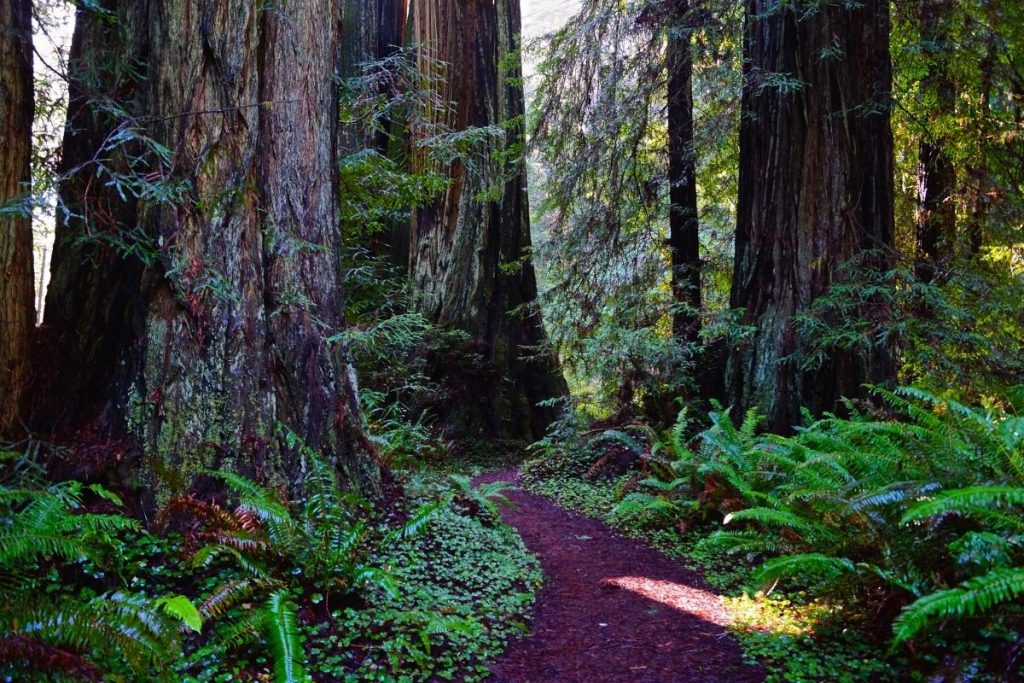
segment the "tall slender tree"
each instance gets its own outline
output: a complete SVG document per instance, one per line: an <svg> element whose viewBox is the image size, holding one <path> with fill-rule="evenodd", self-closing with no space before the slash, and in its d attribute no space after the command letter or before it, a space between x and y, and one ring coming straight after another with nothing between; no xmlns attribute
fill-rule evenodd
<svg viewBox="0 0 1024 683"><path fill-rule="evenodd" d="M700 340L701 280L698 205L696 181L696 157L694 147L694 125L692 79L693 62L691 49L690 8L690 0L672 0L668 24L667 57L667 103L670 199L669 231L672 271L672 287L676 310L673 316L673 333L680 341L698 344Z"/></svg>
<svg viewBox="0 0 1024 683"><path fill-rule="evenodd" d="M337 109L336 79L341 33L341 0L255 3L244 0L108 0L79 6L71 54L72 88L65 149L66 174L46 314L59 364L53 403L41 416L47 427L71 429L87 426L126 445L125 452L142 455L148 473L186 479L200 467L218 464L300 488L304 469L285 428L333 460L350 481L374 490L377 478L372 448L363 435L353 376L335 337L342 323L342 292L339 269L336 181Z"/></svg>
<svg viewBox="0 0 1024 683"><path fill-rule="evenodd" d="M949 256L955 238L956 224L956 211L954 200L956 185L955 167L947 149L946 135L940 130L927 131L920 143L918 177L918 210L916 230L917 253L916 276L923 281L931 281L935 276L936 265ZM919 16L922 53L927 61L927 73L921 84L921 96L926 99L932 121L944 126L954 114L956 90L946 64L950 53L950 33L955 5L953 0L921 0Z"/></svg>
<svg viewBox="0 0 1024 683"><path fill-rule="evenodd" d="M24 407L30 369L30 347L35 319L31 216L25 198L29 192L32 140L33 98L31 0L5 0L0 7L0 437L17 431Z"/></svg>
<svg viewBox="0 0 1024 683"><path fill-rule="evenodd" d="M525 164L522 154L524 134L524 99L517 39L520 32L519 0L412 0L410 37L420 51L420 66L448 106L429 113L434 120L455 131L491 128L491 135L464 156L451 162L446 171L451 180L448 190L431 205L413 210L409 244L409 271L430 316L440 324L467 332L472 340L470 348L484 363L442 369L450 389L454 390L461 414L451 413L449 422L498 436L528 438L540 436L553 414L536 403L565 393L565 384L552 358L537 353L545 337L538 311L526 309L535 305L537 287L530 254L530 239ZM413 153L414 171L432 162L427 155ZM415 148L418 131L411 131Z"/></svg>
<svg viewBox="0 0 1024 683"><path fill-rule="evenodd" d="M835 408L840 397L860 395L862 383L888 378L894 366L886 348L877 347L866 353L836 352L812 368L803 362L812 342L793 320L843 277L842 265L856 258L878 264L879 255L865 260L865 252L885 254L893 239L893 147L890 116L889 0L866 0L860 3L776 2L769 0L748 0L744 33L745 73L740 140L740 169L735 261L731 306L742 311L741 322L754 329L748 338L731 350L727 372L728 390L738 412L757 405L766 413L769 429L784 430L799 422L802 405L815 412Z"/></svg>

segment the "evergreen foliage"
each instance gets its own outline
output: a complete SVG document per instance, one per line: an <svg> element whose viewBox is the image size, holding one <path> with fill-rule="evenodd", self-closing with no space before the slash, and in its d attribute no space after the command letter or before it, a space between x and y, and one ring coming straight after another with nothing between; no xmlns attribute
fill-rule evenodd
<svg viewBox="0 0 1024 683"><path fill-rule="evenodd" d="M122 504L118 496L97 484L87 486L77 481L51 483L42 478L39 466L28 455L4 451L2 463L5 475L0 483L0 581L6 598L0 606L0 671L14 676L47 669L54 676L64 675L95 680L114 672L105 666L116 660L135 676L162 670L182 652L181 625L196 630L202 623L192 603L183 596L153 598L120 584L90 598L55 594L39 590L38 577L53 567L73 575L83 573L83 563L115 569L124 550L124 532L138 530L138 522L122 514L89 512L86 503L119 508Z"/></svg>
<svg viewBox="0 0 1024 683"><path fill-rule="evenodd" d="M751 576L752 590L772 588L781 581L810 586L825 595L851 600L857 595L879 595L876 599L908 606L893 625L896 645L940 626L943 619L970 617L1004 604L1014 613L1013 601L1021 592L1019 543L1024 529L1019 510L1024 503L1020 418L1010 413L976 408L913 387L893 391L875 390L894 412L892 418L857 414L849 420L828 416L808 424L791 437L756 434L757 415L751 412L740 430L722 413L711 414L712 427L700 434L700 447L693 452L676 440L670 470L675 478L646 486L670 499L629 496L619 506L645 503L647 515L658 516L670 505L679 518L711 513L720 517L725 528L700 541L703 547L753 558L767 558ZM933 576L943 576L936 590Z"/></svg>

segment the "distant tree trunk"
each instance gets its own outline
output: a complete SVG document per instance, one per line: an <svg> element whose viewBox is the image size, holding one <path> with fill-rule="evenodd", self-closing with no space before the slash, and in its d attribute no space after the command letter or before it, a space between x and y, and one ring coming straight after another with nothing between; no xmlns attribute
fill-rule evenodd
<svg viewBox="0 0 1024 683"><path fill-rule="evenodd" d="M916 277L928 283L934 279L936 267L950 255L956 228L956 214L954 200L956 177L954 165L944 147L943 135L933 133L924 137L920 143L918 177L918 209L916 230L917 252ZM954 4L952 0L921 0L920 15L921 42L928 61L928 73L920 85L922 94L934 106L932 119L950 117L954 111L956 95L955 87L944 64L950 49L948 35Z"/></svg>
<svg viewBox="0 0 1024 683"><path fill-rule="evenodd" d="M408 0L344 0L342 35L346 37L342 45L340 63L340 76L347 79L363 76L365 64L395 56L405 46L408 14ZM403 146L388 136L401 140L401 131L394 130L397 126L374 132L357 123L353 125L344 125L339 128L339 145L342 155L373 149L395 160L404 158ZM404 268L408 261L409 224L407 220L394 220L383 236L374 236L370 245L375 252L388 255L394 265Z"/></svg>
<svg viewBox="0 0 1024 683"><path fill-rule="evenodd" d="M71 56L72 86L64 159L73 176L60 190L73 218L59 222L45 319L60 363L52 403L42 415L52 429L88 429L123 444L123 452L144 457L142 485L190 479L200 467L216 465L302 489L302 461L276 427L281 424L336 463L348 480L372 492L377 486L377 466L363 432L353 376L342 349L330 339L343 323L338 246L336 180L337 76L341 1L294 0L273 6L242 0L105 0L107 18L80 5ZM90 160L122 118L101 109L102 94L133 108L128 119L168 150L165 163L151 162L146 177L163 191L180 190L171 200L123 201L104 184ZM108 166L126 170L127 155L146 153L142 139L109 156ZM143 257L123 255L129 247Z"/></svg>
<svg viewBox="0 0 1024 683"><path fill-rule="evenodd" d="M803 370L792 357L808 350L812 340L796 328L793 318L842 277L839 266L865 250L889 250L893 235L893 148L889 109L891 79L888 0L868 0L858 5L799 2L783 5L772 0L748 0L744 40L746 81L742 99L739 193L735 263L731 305L743 311L741 322L755 328L751 338L731 349L727 372L729 397L738 413L757 405L767 416L768 428L786 430L799 422L801 405L816 412L836 408L839 397L860 395L862 382L881 381L892 374L892 360L887 349L875 349L867 357L836 351L816 370Z"/></svg>
<svg viewBox="0 0 1024 683"><path fill-rule="evenodd" d="M408 9L408 0L342 0L342 34L345 38L340 51L340 72L343 77L359 75L359 64L369 61L386 57L394 54L405 44L405 32Z"/></svg>
<svg viewBox="0 0 1024 683"><path fill-rule="evenodd" d="M973 258L979 256L984 240L984 230L988 209L990 180L986 163L986 150L980 143L975 150L974 160L970 165L968 171L972 186L971 191L972 196L970 214L967 227L969 256ZM986 122L989 116L992 85L992 73L996 56L997 44L996 38L993 34L989 39L985 57L980 65L981 83L979 95L979 106L982 122Z"/></svg>
<svg viewBox="0 0 1024 683"><path fill-rule="evenodd" d="M33 294L34 290L31 219L17 204L30 190L33 106L31 0L5 0L0 7L0 436L13 436L20 431L30 370L30 348L35 317Z"/></svg>
<svg viewBox="0 0 1024 683"><path fill-rule="evenodd" d="M668 90L667 94L670 196L669 244L671 253L673 298L677 308L673 316L673 334L680 341L696 345L700 342L701 274L693 115L691 33L688 26L689 0L673 0L667 47Z"/></svg>
<svg viewBox="0 0 1024 683"><path fill-rule="evenodd" d="M408 10L407 0L342 0L342 34L345 38L340 50L339 74L343 78L359 77L362 73L362 65L395 55L404 45ZM340 131L343 151L353 151L374 146L383 152L387 146L387 140L367 134L366 130L358 126L343 126Z"/></svg>
<svg viewBox="0 0 1024 683"><path fill-rule="evenodd" d="M441 325L466 331L473 339L469 349L484 361L477 367L466 361L459 367L445 367L441 371L453 396L448 424L456 431L514 438L533 438L542 434L553 415L550 409L538 409L535 403L566 393L565 383L553 360L544 355L526 360L546 338L536 310L521 318L512 310L535 305L537 292L533 263L529 259L530 239L525 163L520 152L524 138L524 98L516 39L521 30L519 0L412 0L412 42L420 48L422 70L430 75L444 102L452 102L452 108L431 112L435 119L455 130L486 126L502 126L506 134L503 142L493 138L471 154L474 168L468 168L464 158L453 162L446 170L451 180L450 188L431 206L414 210L411 225L409 270L430 316ZM413 169L420 170L431 162L425 154L413 152ZM428 57L448 64L443 75Z"/></svg>

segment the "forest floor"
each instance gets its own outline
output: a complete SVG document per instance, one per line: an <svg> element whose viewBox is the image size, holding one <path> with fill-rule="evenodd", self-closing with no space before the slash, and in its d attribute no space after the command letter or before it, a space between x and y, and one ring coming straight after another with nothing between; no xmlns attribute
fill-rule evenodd
<svg viewBox="0 0 1024 683"><path fill-rule="evenodd" d="M694 682L751 683L764 680L764 672L745 663L738 644L727 631L728 615L719 597L706 587L699 575L639 542L619 536L603 523L565 510L542 498L513 487L505 493L516 507L502 509L503 519L519 531L528 549L539 557L546 579L538 594L531 634L510 644L508 651L492 666L495 683L679 683ZM516 470L482 475L477 482L505 481L517 483Z"/></svg>

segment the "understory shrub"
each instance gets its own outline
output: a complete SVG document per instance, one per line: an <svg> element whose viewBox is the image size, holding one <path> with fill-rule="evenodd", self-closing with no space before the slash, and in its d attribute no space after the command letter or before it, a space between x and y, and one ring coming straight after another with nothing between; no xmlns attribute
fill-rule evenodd
<svg viewBox="0 0 1024 683"><path fill-rule="evenodd" d="M68 679L107 680L148 678L152 680L171 680L170 665L182 652L184 630L200 630L202 621L194 605L181 595L157 596L137 589L128 579L132 572L124 563L126 543L139 529L138 522L116 511L122 507L121 499L105 488L75 481L49 482L43 476L43 470L32 458L17 452L0 452L0 580L5 598L0 605L0 675L8 679L57 680ZM60 585L75 581L82 589L69 593ZM106 507L112 512L91 512L90 507Z"/></svg>
<svg viewBox="0 0 1024 683"><path fill-rule="evenodd" d="M931 640L993 639L1002 651L995 666L1017 670L1021 653L1016 641L1024 621L1020 598L1024 591L1024 419L999 409L979 409L911 387L892 392L876 390L893 414L863 414L852 406L849 420L830 416L811 422L790 437L757 434L758 415L751 411L738 429L722 410L711 414L712 427L702 433L693 450L681 440L682 422L673 433L668 475L646 481L647 493L626 499L619 508L639 507L670 512L680 517L720 515L724 528L703 539L699 547L741 556L761 564L750 578L751 590L772 591L780 582L857 605L861 611L848 610L844 619L862 620L860 626L891 628L893 650L913 641L925 645Z"/></svg>

